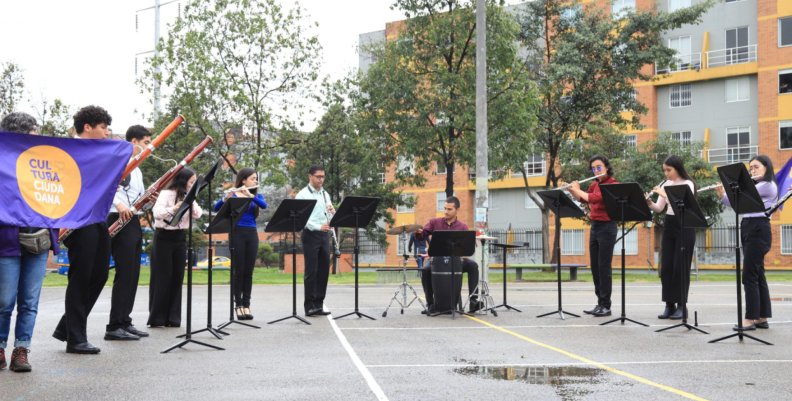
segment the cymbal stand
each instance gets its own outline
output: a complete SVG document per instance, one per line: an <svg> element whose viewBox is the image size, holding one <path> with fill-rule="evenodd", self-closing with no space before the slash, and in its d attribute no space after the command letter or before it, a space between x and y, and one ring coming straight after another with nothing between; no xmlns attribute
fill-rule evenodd
<svg viewBox="0 0 792 401"><path fill-rule="evenodd" d="M401 314L404 314L404 309L409 307L417 299L421 306L426 311L427 309L415 290L407 281L406 273L409 256L406 252L406 232L400 233L400 240L402 245L402 249L404 250L402 262L402 282L396 290L393 295L388 306L382 314L383 318L387 316L388 311L395 301L401 308ZM407 292L408 288L413 293L412 297L408 303L407 299Z"/></svg>
<svg viewBox="0 0 792 401"><path fill-rule="evenodd" d="M481 242L481 257L479 261L479 267L480 277L475 291L469 295L465 305L463 306L463 310L467 310L468 305L470 304L474 296L478 298L477 299L481 304L480 308L472 313L485 315L490 311L494 316L498 316L497 312L495 309L495 302L490 293L488 285L488 272L489 268L488 263L488 254L489 250L486 243L487 239L479 239Z"/></svg>

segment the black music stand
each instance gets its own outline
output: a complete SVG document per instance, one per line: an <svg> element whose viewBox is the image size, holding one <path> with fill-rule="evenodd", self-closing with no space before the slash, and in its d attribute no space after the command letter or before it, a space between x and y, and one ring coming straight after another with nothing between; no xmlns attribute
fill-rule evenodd
<svg viewBox="0 0 792 401"><path fill-rule="evenodd" d="M459 293L456 289L456 282L455 263L462 257L467 257L472 256L475 252L475 231L433 231L431 237L431 243L427 254L432 257L451 257L451 270L450 291L452 310L440 311L431 314L430 316L434 316L451 313L453 320L457 313L467 315L464 311L458 310L459 306ZM461 283L463 273L461 265L459 279Z"/></svg>
<svg viewBox="0 0 792 401"><path fill-rule="evenodd" d="M648 325L626 317L626 287L625 280L626 276L625 267L626 260L625 253L625 230L626 222L633 222L647 221L652 219L651 212L648 207L644 193L638 183L622 183L618 184L605 184L600 186L607 213L612 220L620 221L622 233L621 242L621 316L615 319L600 324L605 325L619 321L622 325L627 321L647 327Z"/></svg>
<svg viewBox="0 0 792 401"><path fill-rule="evenodd" d="M685 228L704 228L708 227L706 219L688 185L684 184L664 187L669 205L680 220L680 227L682 227L680 252L683 261L687 261L686 252L692 252L692 249L688 250L685 246ZM672 329L678 327L684 327L690 330L695 330L705 334L710 334L687 323L688 315L686 306L688 296L687 296L689 285L689 271L682 273L680 282L681 288L680 297L683 310L683 318L681 323L657 330L655 332L660 332Z"/></svg>
<svg viewBox="0 0 792 401"><path fill-rule="evenodd" d="M536 317L544 317L558 313L561 319L565 320L565 313L575 317L581 317L573 313L567 312L562 309L561 259L560 241L561 235L561 217L568 217L576 218L585 216L585 214L570 198L561 191L557 190L552 190L538 191L537 193L542 199L544 203L555 215L555 249L557 265L556 267L557 273L557 288L558 310L539 315Z"/></svg>
<svg viewBox="0 0 792 401"><path fill-rule="evenodd" d="M523 312L507 303L507 261L506 263L507 255L507 250L520 247L519 245L515 245L496 243L492 243L491 246L502 248L503 252L503 304L495 306L491 309L493 310L500 307L504 307L508 310L513 310L519 312Z"/></svg>
<svg viewBox="0 0 792 401"><path fill-rule="evenodd" d="M288 316L268 322L268 324L272 324L292 318L294 318L306 324L310 325L312 324L297 314L296 293L297 274L296 253L297 255L296 240L296 234L305 227L318 200L312 199L308 200L296 199L284 199L270 220L265 229L265 232L269 232L292 233L292 239L292 314Z"/></svg>
<svg viewBox="0 0 792 401"><path fill-rule="evenodd" d="M191 321L192 315L192 272L195 261L195 253L193 247L192 235L193 221L192 215L193 205L199 191L204 188L203 179L199 179L190 189L187 193L180 207L170 220L166 221L169 225L177 226L181 220L185 213L189 213L187 257L187 283L186 330L183 336L184 340L162 351L161 353L167 353L176 348L180 348L189 343L193 343L218 350L224 350L224 348L208 344L192 339Z"/></svg>
<svg viewBox="0 0 792 401"><path fill-rule="evenodd" d="M260 329L260 327L255 325L236 320L234 311L235 303L234 301L235 289L234 281L235 263L234 253L235 249L233 240L235 228L239 221L250 205L252 198L231 197L226 200L207 229L207 232L222 233L228 233L229 245L229 251L231 256L230 275L229 321L217 326L220 330L233 324L237 324L253 328Z"/></svg>
<svg viewBox="0 0 792 401"><path fill-rule="evenodd" d="M207 305L207 323L206 327L193 332L192 334L200 333L205 331L210 333L218 339L222 339L221 335L229 335L229 333L224 332L213 327L212 322L212 310L213 262L212 231L205 232L208 236L208 241L209 245L207 253ZM208 187L207 196L207 201L210 206L208 209L208 220L212 221L213 214L212 209L213 202L212 201L212 182L217 170L223 161L219 159L200 181L198 190L199 192ZM185 334L176 337L187 337Z"/></svg>
<svg viewBox="0 0 792 401"><path fill-rule="evenodd" d="M367 226L370 223L380 199L375 197L353 196L347 196L343 200L336 213L330 221L329 226L334 227L343 227L354 228L354 260L355 282L354 293L355 291L355 308L353 312L334 318L334 320L339 319L356 314L358 318L365 317L375 321L376 319L364 314L359 311L359 236L359 228Z"/></svg>
<svg viewBox="0 0 792 401"><path fill-rule="evenodd" d="M764 204L756 189L748 171L742 162L716 168L735 215L735 258L736 274L737 308L738 316L736 333L709 341L709 343L714 343L737 336L740 342L746 337L767 345L773 344L744 333L743 322L742 303L741 262L740 248L741 244L739 220L739 214L765 212Z"/></svg>

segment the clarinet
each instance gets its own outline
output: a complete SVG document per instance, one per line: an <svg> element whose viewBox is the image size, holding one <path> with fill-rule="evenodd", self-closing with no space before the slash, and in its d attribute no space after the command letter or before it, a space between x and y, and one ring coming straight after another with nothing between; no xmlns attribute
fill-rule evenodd
<svg viewBox="0 0 792 401"><path fill-rule="evenodd" d="M144 194L139 197L131 208L132 212L142 211L146 211L152 208L160 192L186 165L191 163L213 140L210 136L207 136L178 164L172 168L161 177L154 183L148 187ZM118 234L132 219L122 219L120 216L108 229L111 238Z"/></svg>
<svg viewBox="0 0 792 401"><path fill-rule="evenodd" d="M335 257L339 257L341 255L340 246L335 230L330 226L330 235L333 241L334 249L334 253ZM325 208L325 214L329 225L329 223L332 217L333 216L328 213L327 208ZM327 204L328 199L327 198L326 192L323 192L323 198Z"/></svg>
<svg viewBox="0 0 792 401"><path fill-rule="evenodd" d="M178 115L144 150L130 160L124 170L120 178L120 182L123 182L131 173L135 168L139 167L142 162L170 136L185 120L182 115ZM58 238L58 242L63 242L75 229L61 229Z"/></svg>

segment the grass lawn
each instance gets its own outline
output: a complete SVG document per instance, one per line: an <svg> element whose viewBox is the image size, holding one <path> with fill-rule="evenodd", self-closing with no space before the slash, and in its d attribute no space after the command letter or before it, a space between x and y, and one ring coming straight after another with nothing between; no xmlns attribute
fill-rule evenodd
<svg viewBox="0 0 792 401"><path fill-rule="evenodd" d="M291 284L292 275L281 273L277 268L257 267L254 271L253 284ZM660 281L656 271L649 273L643 271L627 271L626 281L633 283L659 283ZM698 281L705 282L734 282L735 276L733 272L718 272L702 271L698 277ZM556 280L556 274L552 272L524 272L522 276L524 282L552 282ZM67 276L50 273L45 276L44 287L50 287L67 286ZM330 275L329 284L354 284L354 272ZM366 269L359 272L359 283L364 284L374 284L381 283L376 272ZM792 272L766 272L768 281L781 282L792 282ZM213 272L213 284L229 284L229 270L222 270ZM197 270L193 272L193 283L197 285L207 285L207 271ZM139 285L148 285L150 281L150 271L149 267L143 267L141 271ZM502 273L498 270L490 270L489 283L503 283ZM588 269L581 269L578 273L578 281L591 282L591 275ZM111 269L107 285L112 285L115 270ZM614 269L614 285L621 279L618 271ZM561 280L568 281L570 277L568 271L563 271ZM516 275L512 272L508 272L508 280L514 283ZM297 274L298 285L302 284L302 274ZM696 281L696 277L691 277L691 281Z"/></svg>

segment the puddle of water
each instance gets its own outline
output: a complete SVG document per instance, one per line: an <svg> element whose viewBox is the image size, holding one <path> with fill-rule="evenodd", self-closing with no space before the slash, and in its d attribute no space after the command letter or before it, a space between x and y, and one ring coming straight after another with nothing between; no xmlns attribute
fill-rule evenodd
<svg viewBox="0 0 792 401"><path fill-rule="evenodd" d="M466 376L497 380L516 381L536 385L547 385L552 387L558 396L565 401L576 401L596 391L597 386L604 382L604 370L590 367L564 366L556 367L523 367L503 366L499 367L485 366L467 366L453 369L455 373Z"/></svg>

